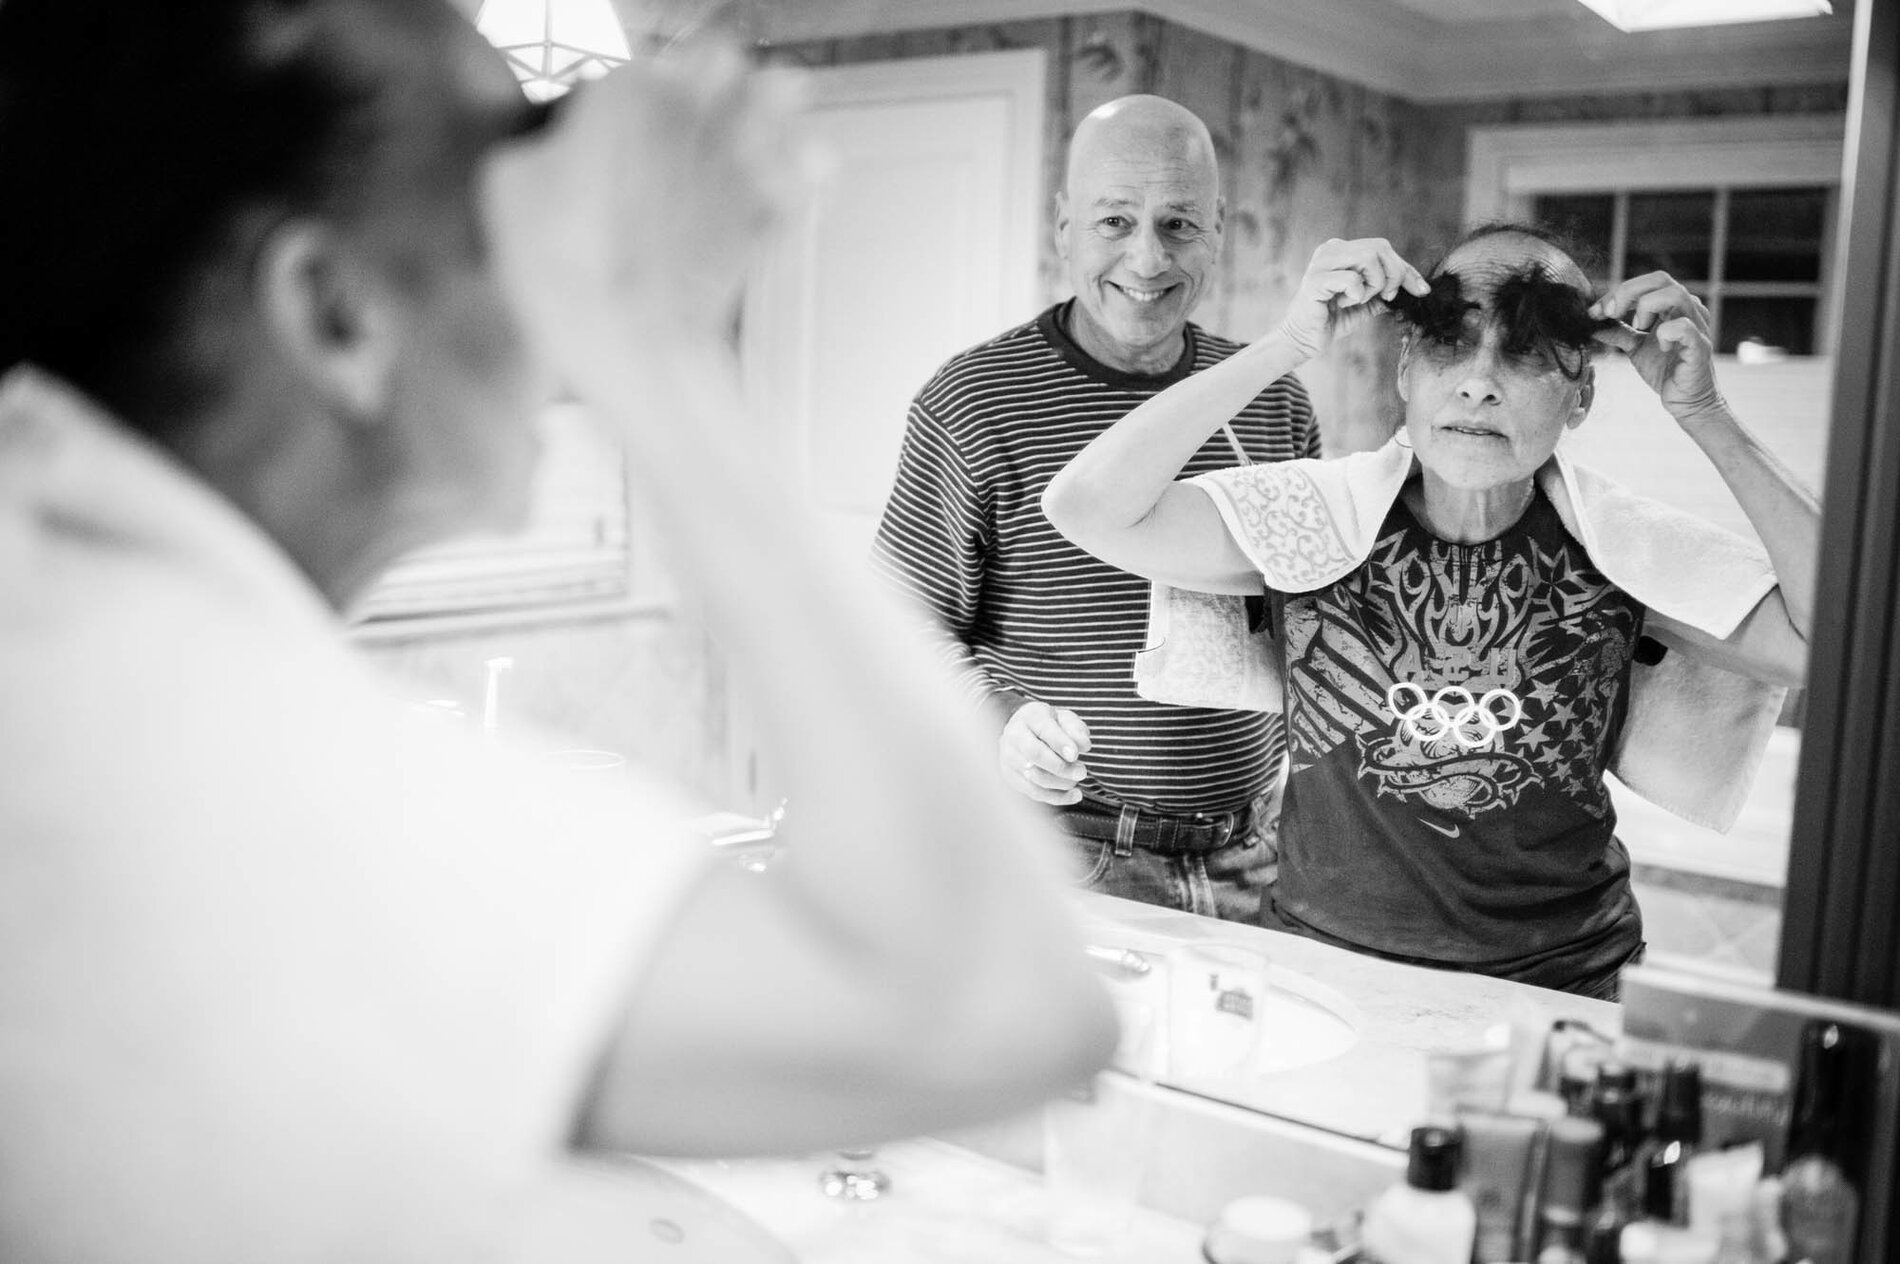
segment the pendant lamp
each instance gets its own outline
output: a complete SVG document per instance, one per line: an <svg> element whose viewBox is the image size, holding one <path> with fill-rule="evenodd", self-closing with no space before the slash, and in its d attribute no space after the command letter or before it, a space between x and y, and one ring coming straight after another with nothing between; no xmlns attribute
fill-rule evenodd
<svg viewBox="0 0 1900 1264"><path fill-rule="evenodd" d="M563 94L581 80L596 77L630 59L628 40L610 0L484 0L476 19L477 29L505 55L531 100L544 101Z"/></svg>

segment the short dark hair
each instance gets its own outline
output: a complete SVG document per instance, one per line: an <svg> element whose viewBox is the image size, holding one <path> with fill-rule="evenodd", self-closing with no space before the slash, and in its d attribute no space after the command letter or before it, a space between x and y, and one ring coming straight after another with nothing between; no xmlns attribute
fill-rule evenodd
<svg viewBox="0 0 1900 1264"><path fill-rule="evenodd" d="M474 241L473 154L455 145L410 145L392 162L401 96L430 90L391 73L397 55L364 57L365 27L378 22L386 40L423 40L443 17L432 0L0 0L0 164L10 187L0 202L0 372L29 360L63 376L157 439L168 439L221 393L229 372L227 339L218 338L205 278L246 268L270 214L316 213L342 222L419 189L460 209L453 222Z"/></svg>

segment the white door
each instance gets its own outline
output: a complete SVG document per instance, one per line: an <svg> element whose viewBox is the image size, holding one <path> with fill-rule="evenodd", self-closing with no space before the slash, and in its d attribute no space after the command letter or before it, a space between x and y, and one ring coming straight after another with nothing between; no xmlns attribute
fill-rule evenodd
<svg viewBox="0 0 1900 1264"><path fill-rule="evenodd" d="M794 222L747 292L743 339L748 398L786 467L817 507L839 548L855 559L866 557L894 470L909 399L945 358L1035 314L1038 235L1047 224L1042 187L1044 53L1032 50L870 63L815 71L814 121L832 164L811 207Z"/></svg>

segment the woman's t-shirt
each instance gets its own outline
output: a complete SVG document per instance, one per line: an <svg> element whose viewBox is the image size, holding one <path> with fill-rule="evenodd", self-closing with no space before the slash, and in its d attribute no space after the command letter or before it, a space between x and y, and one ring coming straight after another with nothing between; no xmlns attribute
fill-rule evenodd
<svg viewBox="0 0 1900 1264"><path fill-rule="evenodd" d="M1625 719L1631 662L1643 626L1644 608L1597 572L1540 490L1520 522L1495 540L1467 545L1439 540L1397 500L1367 561L1345 578L1309 594L1271 594L1270 609L1283 660L1291 770L1282 818L1277 911L1293 927L1387 955L1453 965L1556 987L1620 963L1640 944L1641 929L1603 773Z"/></svg>

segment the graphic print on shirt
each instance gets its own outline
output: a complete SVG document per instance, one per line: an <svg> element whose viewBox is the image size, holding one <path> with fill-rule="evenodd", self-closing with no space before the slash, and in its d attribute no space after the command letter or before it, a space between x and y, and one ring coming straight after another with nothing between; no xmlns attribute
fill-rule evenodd
<svg viewBox="0 0 1900 1264"><path fill-rule="evenodd" d="M1468 817L1511 806L1533 785L1570 798L1600 820L1608 806L1598 778L1622 680L1640 628L1640 608L1609 584L1558 529L1515 531L1483 545L1457 545L1434 539L1396 510L1364 566L1340 582L1318 592L1287 599L1285 610L1292 770L1313 766L1346 743L1355 743L1360 777L1377 795Z"/></svg>

